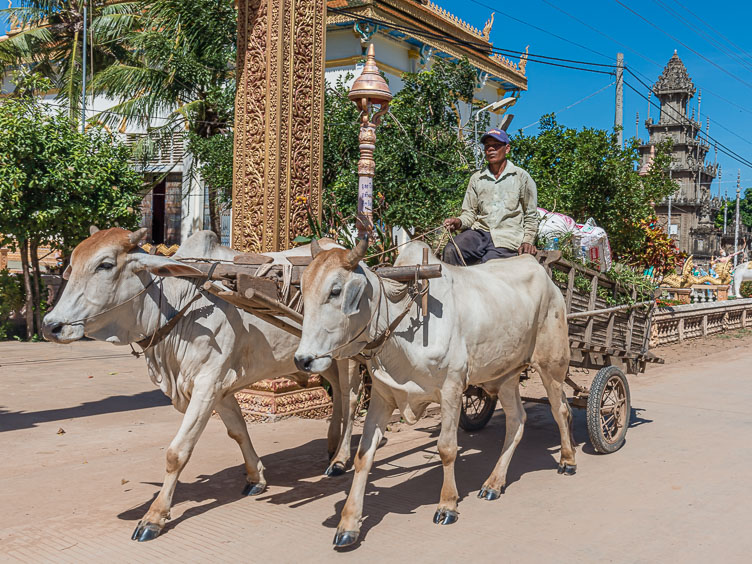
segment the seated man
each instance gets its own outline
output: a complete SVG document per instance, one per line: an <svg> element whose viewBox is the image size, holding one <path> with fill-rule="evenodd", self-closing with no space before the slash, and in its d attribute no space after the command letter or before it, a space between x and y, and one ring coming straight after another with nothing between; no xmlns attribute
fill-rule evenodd
<svg viewBox="0 0 752 564"><path fill-rule="evenodd" d="M465 195L460 216L446 219L443 224L451 231L465 230L454 238L456 245L449 241L444 249L443 260L449 264L460 265L477 263L499 258L506 258L525 253L535 255L537 251L534 245L538 224L536 184L526 171L514 165L507 157L510 150L509 137L504 130L492 129L481 137L488 166L472 175ZM458 256L457 246L462 256Z"/></svg>

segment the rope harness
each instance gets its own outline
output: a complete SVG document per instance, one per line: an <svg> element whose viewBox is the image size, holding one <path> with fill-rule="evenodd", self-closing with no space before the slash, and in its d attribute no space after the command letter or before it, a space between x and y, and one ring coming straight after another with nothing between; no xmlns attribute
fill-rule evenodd
<svg viewBox="0 0 752 564"><path fill-rule="evenodd" d="M135 342L142 350L139 353L133 346L134 343L129 343L131 350L131 354L138 358L148 350L161 342L172 330L185 315L193 304L200 298L205 295L197 284L197 293L179 310L177 314L170 319L150 336ZM164 277L160 282L160 290L158 306L158 310L161 315L162 299L164 294L163 287ZM205 281L210 280L214 271L220 262L213 262L204 280Z"/></svg>
<svg viewBox="0 0 752 564"><path fill-rule="evenodd" d="M378 336L368 342L359 354L354 357L362 361L369 361L378 354L383 346L393 333L399 324L409 312L416 301L427 293L429 288L428 281L421 285L418 277L419 265L416 265L415 280L413 284L409 286L407 292L410 297L402 311L390 322L388 305L386 310L387 326ZM317 359L329 356L356 343L366 330L370 328L375 317L378 323L377 315L380 316L380 307L382 299L382 295L386 294L382 277L375 273L379 282L379 292L376 307L371 313L369 320L357 334L345 343L336 347L325 353L317 355L313 359ZM365 353L362 351L370 351Z"/></svg>

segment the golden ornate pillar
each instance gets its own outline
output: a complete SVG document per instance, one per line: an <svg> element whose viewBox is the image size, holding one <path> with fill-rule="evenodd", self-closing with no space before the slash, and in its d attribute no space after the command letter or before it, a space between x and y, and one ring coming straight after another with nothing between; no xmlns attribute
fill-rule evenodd
<svg viewBox="0 0 752 564"><path fill-rule="evenodd" d="M262 252L288 249L296 236L308 232L307 209L319 220L321 215L321 198L326 17L326 0L238 0L237 92L236 97L233 196L232 245L236 250Z"/></svg>

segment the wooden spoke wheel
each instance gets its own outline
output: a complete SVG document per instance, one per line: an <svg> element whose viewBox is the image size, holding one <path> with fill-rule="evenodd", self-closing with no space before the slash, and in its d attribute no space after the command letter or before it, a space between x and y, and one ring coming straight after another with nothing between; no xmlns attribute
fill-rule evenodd
<svg viewBox="0 0 752 564"><path fill-rule="evenodd" d="M461 412L460 414L459 425L464 431L475 431L481 429L487 425L492 416L496 406L496 398L491 396L480 387L472 386L468 386L462 397Z"/></svg>
<svg viewBox="0 0 752 564"><path fill-rule="evenodd" d="M605 454L615 452L624 444L631 417L631 403L629 387L626 377L622 371L616 366L608 366L599 370L592 382L587 403L587 424L590 441L597 452Z"/></svg>

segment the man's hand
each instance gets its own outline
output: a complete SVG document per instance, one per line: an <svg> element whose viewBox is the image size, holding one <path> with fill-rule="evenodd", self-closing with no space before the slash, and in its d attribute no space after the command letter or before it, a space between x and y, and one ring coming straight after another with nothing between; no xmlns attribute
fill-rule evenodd
<svg viewBox="0 0 752 564"><path fill-rule="evenodd" d="M447 218L442 225L450 231L455 231L461 228L462 224L459 218L454 217L452 218Z"/></svg>
<svg viewBox="0 0 752 564"><path fill-rule="evenodd" d="M537 253L537 249L533 244L527 243L522 243L518 250L518 255L529 254L535 256Z"/></svg>

